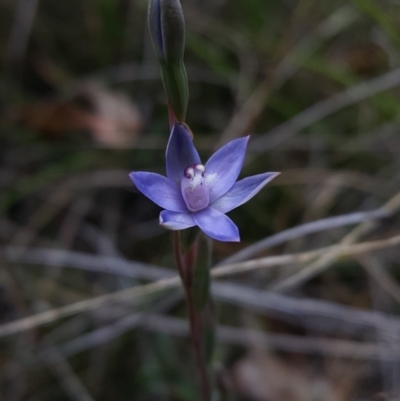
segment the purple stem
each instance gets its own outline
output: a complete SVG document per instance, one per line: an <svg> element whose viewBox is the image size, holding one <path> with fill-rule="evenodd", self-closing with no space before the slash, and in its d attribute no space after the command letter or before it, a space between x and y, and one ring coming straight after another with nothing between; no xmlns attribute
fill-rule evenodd
<svg viewBox="0 0 400 401"><path fill-rule="evenodd" d="M204 356L202 344L202 333L203 329L202 320L202 312L197 310L195 304L193 295L194 291L193 284L193 268L197 255L197 239L187 252L183 256L181 243L178 231L173 231L173 245L175 261L184 287L186 304L189 319L190 333L190 338L194 356L201 394L202 401L210 401L211 397L208 372Z"/></svg>

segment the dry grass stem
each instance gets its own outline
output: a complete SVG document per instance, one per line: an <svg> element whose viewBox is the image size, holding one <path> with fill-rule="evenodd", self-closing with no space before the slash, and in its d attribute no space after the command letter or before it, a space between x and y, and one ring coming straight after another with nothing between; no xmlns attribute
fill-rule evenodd
<svg viewBox="0 0 400 401"><path fill-rule="evenodd" d="M360 342L343 340L334 340L322 337L302 336L270 333L265 333L258 330L220 325L217 334L219 342L227 344L238 345L246 347L250 344L264 348L293 352L297 352L309 354L317 354L334 357L365 359L370 360L383 358L390 360L400 358L400 347L382 347L373 343ZM136 313L123 318L113 323L73 339L60 345L58 350L65 356L69 357L111 341L131 330L138 327L148 330L173 336L184 337L188 335L187 322L182 319L147 313Z"/></svg>
<svg viewBox="0 0 400 401"><path fill-rule="evenodd" d="M279 282L272 287L272 291L287 291L300 285L315 276L319 273L326 269L337 259L338 255L336 251L332 247L332 250L323 254L320 259L316 260L315 262L289 277ZM377 222L373 220L366 220L356 227L341 240L339 246L350 246L356 242L360 237L370 232L377 226ZM392 215L400 209L400 193L398 193L388 201L380 210L388 215Z"/></svg>
<svg viewBox="0 0 400 401"><path fill-rule="evenodd" d="M119 302L123 303L173 288L178 287L180 282L178 277L172 277L148 284L131 288L113 293L104 295L58 308L47 311L0 326L0 337L6 336L32 329L32 328L47 324L66 317L94 309L110 303ZM398 245L400 244L400 235L383 240L363 243L355 245L337 245L308 252L296 254L268 257L237 264L219 267L212 270L212 277L217 278L263 268L286 265L296 263L302 263L310 261L319 256L329 254L335 254L336 257L350 257L358 254L375 251Z"/></svg>

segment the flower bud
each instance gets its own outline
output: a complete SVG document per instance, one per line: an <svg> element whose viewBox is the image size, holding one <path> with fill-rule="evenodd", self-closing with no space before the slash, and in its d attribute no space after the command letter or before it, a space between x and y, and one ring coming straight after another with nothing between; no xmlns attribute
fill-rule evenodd
<svg viewBox="0 0 400 401"><path fill-rule="evenodd" d="M182 62L183 58L185 41L185 23L181 5L179 0L149 0L148 17L148 22L151 38L158 58L169 63Z"/></svg>
<svg viewBox="0 0 400 401"><path fill-rule="evenodd" d="M188 103L188 87L186 71L183 61L185 40L185 33L184 18L181 6L179 0L149 0L148 17L148 21L150 33L154 48L161 67L161 72L164 88L170 105L178 122L184 122Z"/></svg>

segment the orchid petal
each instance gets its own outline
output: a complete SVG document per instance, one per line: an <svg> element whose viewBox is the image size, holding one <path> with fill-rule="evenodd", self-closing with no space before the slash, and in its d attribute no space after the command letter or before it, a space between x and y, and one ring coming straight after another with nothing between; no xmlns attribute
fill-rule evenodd
<svg viewBox="0 0 400 401"><path fill-rule="evenodd" d="M184 172L185 168L191 165L201 163L200 158L187 131L182 125L175 123L173 127L167 147L166 156L166 163L167 177L179 185Z"/></svg>
<svg viewBox="0 0 400 401"><path fill-rule="evenodd" d="M267 173L251 176L243 179L235 183L233 187L224 195L211 204L210 206L223 213L226 213L245 203L258 193L263 187L281 173L271 172L273 173Z"/></svg>
<svg viewBox="0 0 400 401"><path fill-rule="evenodd" d="M160 225L168 229L173 230L180 230L192 227L196 225L190 213L178 213L165 210L160 213L159 220Z"/></svg>
<svg viewBox="0 0 400 401"><path fill-rule="evenodd" d="M211 156L205 166L206 170L207 183L210 191L210 202L212 202L224 195L234 184L239 174L242 167L247 144L249 137L244 137L232 141L228 143Z"/></svg>
<svg viewBox="0 0 400 401"><path fill-rule="evenodd" d="M129 175L132 180L140 192L141 192L147 197L159 206L165 209L175 212L187 212L187 209L179 188L170 180L165 177L158 174L147 172L131 172Z"/></svg>
<svg viewBox="0 0 400 401"><path fill-rule="evenodd" d="M222 241L239 242L240 238L237 226L233 222L233 221L224 214L210 207L203 210L192 214L193 218L195 222L200 228L203 231L209 236L217 240Z"/></svg>

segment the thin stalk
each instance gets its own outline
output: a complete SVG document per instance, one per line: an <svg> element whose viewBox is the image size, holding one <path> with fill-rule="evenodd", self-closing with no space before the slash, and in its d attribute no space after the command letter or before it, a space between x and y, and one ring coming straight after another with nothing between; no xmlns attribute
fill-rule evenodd
<svg viewBox="0 0 400 401"><path fill-rule="evenodd" d="M177 231L172 231L173 252L176 265L178 271L181 278L183 284L185 285L186 278L184 262L180 243L179 232Z"/></svg>
<svg viewBox="0 0 400 401"><path fill-rule="evenodd" d="M174 255L178 271L181 277L185 293L186 306L189 320L190 334L190 340L193 352L201 393L201 397L202 401L210 401L211 397L209 378L202 343L202 333L203 329L202 320L202 312L196 308L194 297L193 278L193 264L196 258L196 244L195 242L185 255L182 254L182 249L178 231L173 231L173 245Z"/></svg>

